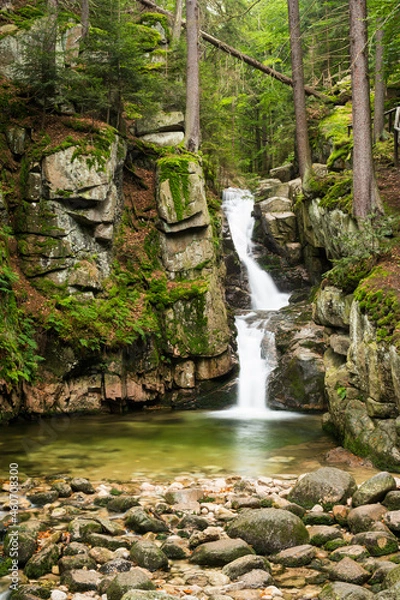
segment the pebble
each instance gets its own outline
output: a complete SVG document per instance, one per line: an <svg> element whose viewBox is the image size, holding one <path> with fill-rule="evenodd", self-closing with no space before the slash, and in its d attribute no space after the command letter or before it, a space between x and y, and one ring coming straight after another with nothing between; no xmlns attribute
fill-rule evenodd
<svg viewBox="0 0 400 600"><path fill-rule="evenodd" d="M74 575L75 592L60 584L57 564L52 565L41 581L53 587L49 600L108 600L105 591L106 578L100 571L100 563L122 559L132 562L132 567L137 568L131 557L130 546L138 540L151 540L160 548L167 538L184 544L189 554L196 547L211 540L226 539L229 523L243 510L259 510L259 505L293 509L295 505L290 500L290 492L298 480L292 475L285 477L259 477L254 479L236 476L228 477L194 477L184 474L167 483L154 482L149 480L111 484L103 482L92 483L82 480L89 492L84 493L81 485L75 485L78 489L71 497L59 499L55 504L34 508L35 522L39 520L45 525L47 532L46 538L59 546L63 556L69 555L73 547L69 538L71 531L71 519L76 524L90 520L102 527L102 533L94 536L99 542L110 543L110 549L100 547L90 548L82 530L83 538L73 544L81 546L97 563L96 571L83 571ZM252 570L245 576L232 580L218 568L200 567L188 562L187 558L169 559L169 571L151 573L144 571L156 588L181 600L316 600L327 578L328 569L334 567L339 574L343 571L346 577L351 566L351 577L368 577L368 563L364 567L367 571L361 573L363 562L362 541L358 542L361 549L356 558L350 544L354 544L347 520L351 505L351 497L328 511L321 500L307 511L303 507L298 513L315 516L311 521L317 523L318 515L329 512L336 525L330 528L322 525L306 526L312 537L321 538L315 547L315 557L310 565L300 568L289 568L281 564L271 564L271 572ZM139 496L140 509L153 519L161 519L167 526L167 531L161 535L150 531L139 536L125 526L125 513L114 513L107 510L107 498L113 499L111 490L117 490L122 494ZM202 491L203 495L194 512L203 516L193 516L193 508L190 503L171 505L166 501L166 494L180 492L191 495L194 489ZM341 535L347 546L339 550L325 545L326 541ZM45 482L34 480L23 488L29 494L41 491ZM22 495L21 510L32 511L29 501ZM397 531L393 524L396 514L389 514L385 520ZM377 557L373 559L383 564L388 562L389 556ZM393 555L400 563L400 551ZM199 522L189 524L190 516ZM351 558L344 558L339 566L337 560L342 556ZM21 572L21 585L27 580ZM106 500L97 505L96 498ZM400 492L400 477L396 481ZM21 600L27 600L28 596L21 595ZM86 589L93 584L97 589ZM90 490L92 484L95 494Z"/></svg>

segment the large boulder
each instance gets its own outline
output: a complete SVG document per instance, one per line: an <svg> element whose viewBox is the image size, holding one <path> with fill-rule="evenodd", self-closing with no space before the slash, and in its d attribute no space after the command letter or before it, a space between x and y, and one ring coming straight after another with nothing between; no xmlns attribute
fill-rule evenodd
<svg viewBox="0 0 400 600"><path fill-rule="evenodd" d="M383 501L388 492L396 490L396 481L390 473L383 471L366 480L357 490L354 494L352 500L352 505L355 507L366 504L370 504Z"/></svg>
<svg viewBox="0 0 400 600"><path fill-rule="evenodd" d="M309 535L307 530L301 519L292 513L282 509L267 508L263 509L245 510L228 526L227 533L232 537L238 537L251 544L258 554L270 554L275 553L290 547L297 546L308 543L309 539Z"/></svg>
<svg viewBox="0 0 400 600"><path fill-rule="evenodd" d="M309 509L317 504L321 504L326 509L330 509L336 504L343 504L349 499L358 487L352 475L341 470L331 467L324 467L312 473L307 474L296 483L289 495L289 500Z"/></svg>

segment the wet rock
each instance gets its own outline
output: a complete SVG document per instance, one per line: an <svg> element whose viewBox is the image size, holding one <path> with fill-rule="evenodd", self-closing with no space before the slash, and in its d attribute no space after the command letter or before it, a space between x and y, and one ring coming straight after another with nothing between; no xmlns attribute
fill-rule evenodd
<svg viewBox="0 0 400 600"><path fill-rule="evenodd" d="M132 540L122 539L115 536L111 536L104 534L91 533L93 534L88 535L86 539L92 546L98 546L106 548L110 550L116 550L119 548L125 548L129 549L132 544Z"/></svg>
<svg viewBox="0 0 400 600"><path fill-rule="evenodd" d="M139 505L139 498L136 496L125 495L121 495L113 498L107 502L107 510L117 513L121 513L125 512L131 508Z"/></svg>
<svg viewBox="0 0 400 600"><path fill-rule="evenodd" d="M322 590L318 596L319 600L372 600L375 596L372 592L357 585L343 582L334 582L326 585Z"/></svg>
<svg viewBox="0 0 400 600"><path fill-rule="evenodd" d="M89 556L94 559L96 563L102 565L110 561L114 558L114 553L110 550L108 548L95 546L91 548L89 552Z"/></svg>
<svg viewBox="0 0 400 600"><path fill-rule="evenodd" d="M150 532L159 533L168 532L168 528L164 521L159 518L152 517L141 508L132 508L126 513L125 520L125 524L131 529L137 533L143 533Z"/></svg>
<svg viewBox="0 0 400 600"><path fill-rule="evenodd" d="M87 519L82 519L78 518L71 522L68 527L68 530L71 534L71 540L76 541L86 540L92 533L101 533L102 529L101 524L96 521Z"/></svg>
<svg viewBox="0 0 400 600"><path fill-rule="evenodd" d="M57 545L51 544L38 553L32 556L25 565L24 572L26 576L33 579L37 579L47 573L51 572L53 566L56 565L60 555L60 551Z"/></svg>
<svg viewBox="0 0 400 600"><path fill-rule="evenodd" d="M84 592L92 590L96 590L99 585L101 581L101 576L97 572L92 570L87 570L79 569L77 570L72 570L64 572L61 577L61 583L69 588L70 591L75 592Z"/></svg>
<svg viewBox="0 0 400 600"><path fill-rule="evenodd" d="M333 525L335 521L334 517L330 514L322 511L309 511L303 518L303 522L307 525Z"/></svg>
<svg viewBox="0 0 400 600"><path fill-rule="evenodd" d="M211 566L223 566L242 556L255 553L254 552L251 547L243 540L222 539L217 541L205 543L197 547L191 556L190 561L196 564Z"/></svg>
<svg viewBox="0 0 400 600"><path fill-rule="evenodd" d="M102 530L106 532L106 534L112 535L113 536L117 536L124 535L126 530L123 526L118 523L109 519L102 518L97 516L96 520L101 524Z"/></svg>
<svg viewBox="0 0 400 600"><path fill-rule="evenodd" d="M122 558L115 558L107 562L102 565L99 569L100 573L108 575L120 572L125 572L129 571L132 567L132 562ZM138 565L141 566L143 565Z"/></svg>
<svg viewBox="0 0 400 600"><path fill-rule="evenodd" d="M58 491L58 496L61 498L66 498L70 497L72 493L72 489L70 485L64 481L55 481L57 482L53 482L52 487L57 493Z"/></svg>
<svg viewBox="0 0 400 600"><path fill-rule="evenodd" d="M86 494L94 494L95 490L93 486L87 479L83 478L73 478L70 483L71 487L71 489L75 492L82 492Z"/></svg>
<svg viewBox="0 0 400 600"><path fill-rule="evenodd" d="M53 503L57 499L59 495L56 490L47 490L49 491L35 492L27 494L28 500L33 504L38 506L42 506Z"/></svg>
<svg viewBox="0 0 400 600"><path fill-rule="evenodd" d="M68 570L91 569L96 569L96 564L95 560L85 553L86 554L79 554L72 556L65 556L60 559L58 564L59 566L60 574Z"/></svg>
<svg viewBox="0 0 400 600"><path fill-rule="evenodd" d="M222 569L222 573L228 576L232 580L242 577L246 573L253 570L260 570L270 571L270 566L268 561L265 557L249 554L238 558L225 565Z"/></svg>
<svg viewBox="0 0 400 600"><path fill-rule="evenodd" d="M107 590L107 596L108 600L119 600L128 592L133 589L154 590L155 586L144 570L137 568L133 568L131 571L118 574L112 581Z"/></svg>
<svg viewBox="0 0 400 600"><path fill-rule="evenodd" d="M136 562L138 566L148 569L150 571L155 571L159 569L167 570L169 566L168 559L162 550L153 542L146 540L141 540L135 543L134 543L130 551L131 559Z"/></svg>
<svg viewBox="0 0 400 600"><path fill-rule="evenodd" d="M168 558L177 560L181 559L188 558L189 554L188 543L184 540L178 536L172 536L168 539L162 544L161 549Z"/></svg>
<svg viewBox="0 0 400 600"><path fill-rule="evenodd" d="M238 537L244 540L253 546L256 552L260 554L270 554L278 552L289 547L301 545L309 542L309 536L308 532L300 518L290 512L281 509L265 508L266 509L245 510L228 526L227 533L232 537Z"/></svg>
<svg viewBox="0 0 400 600"><path fill-rule="evenodd" d="M353 507L355 507L366 504L372 504L381 502L385 497L387 493L396 489L396 482L393 476L387 472L380 472L369 479L362 484L353 495L352 502Z"/></svg>
<svg viewBox="0 0 400 600"><path fill-rule="evenodd" d="M288 499L306 508L311 508L316 504L320 503L327 510L331 509L334 504L343 504L350 498L357 488L357 484L351 474L332 467L324 467L312 473L307 474L296 483L289 495Z"/></svg>
<svg viewBox="0 0 400 600"><path fill-rule="evenodd" d="M382 520L383 516L388 510L380 504L369 504L359 506L351 510L348 515L348 525L352 533L357 533L370 530L373 524Z"/></svg>
<svg viewBox="0 0 400 600"><path fill-rule="evenodd" d="M310 563L315 558L316 554L316 548L309 544L304 544L304 545L292 547L282 551L273 556L271 560L286 567L299 567L304 566Z"/></svg>
<svg viewBox="0 0 400 600"><path fill-rule="evenodd" d="M65 546L63 551L63 555L66 556L72 556L80 554L86 554L88 550L86 545L80 542L71 542Z"/></svg>
<svg viewBox="0 0 400 600"><path fill-rule="evenodd" d="M179 529L187 529L191 530L196 529L202 531L209 526L209 522L203 517L195 515L189 514L183 517L179 523L178 526Z"/></svg>

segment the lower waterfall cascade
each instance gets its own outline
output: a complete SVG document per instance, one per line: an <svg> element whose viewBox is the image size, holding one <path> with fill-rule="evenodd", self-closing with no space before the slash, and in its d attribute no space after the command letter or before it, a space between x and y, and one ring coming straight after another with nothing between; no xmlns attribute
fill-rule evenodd
<svg viewBox="0 0 400 600"><path fill-rule="evenodd" d="M289 295L278 290L271 276L259 266L254 258L252 236L254 224L253 210L254 198L249 191L236 188L224 189L222 207L226 216L235 249L247 272L251 298L251 310L235 317L237 336L239 367L238 390L237 404L224 412L223 416L250 419L248 418L280 419L288 414L293 418L293 414L270 410L266 403L268 377L277 364L274 334L266 329L269 318L268 312L279 310L288 304Z"/></svg>

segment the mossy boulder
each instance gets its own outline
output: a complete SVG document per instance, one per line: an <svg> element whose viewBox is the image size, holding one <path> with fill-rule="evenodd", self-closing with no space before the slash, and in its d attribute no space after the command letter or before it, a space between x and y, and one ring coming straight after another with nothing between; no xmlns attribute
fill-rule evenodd
<svg viewBox="0 0 400 600"><path fill-rule="evenodd" d="M289 494L288 499L308 509L312 508L315 504L321 504L327 510L331 509L335 504L344 504L348 500L357 489L357 485L352 475L339 469L328 467L324 467L312 473L308 473L297 482Z"/></svg>
<svg viewBox="0 0 400 600"><path fill-rule="evenodd" d="M156 544L148 540L140 540L131 547L130 554L131 559L135 561L138 566L148 569L150 571L155 571L159 569L166 570L169 565L167 556L164 553Z"/></svg>
<svg viewBox="0 0 400 600"><path fill-rule="evenodd" d="M300 518L288 511L282 509L268 508L263 509L245 510L228 526L227 532L230 537L238 537L244 540L253 547L258 554L270 554L275 553L290 547L302 545L309 542L309 535L307 530Z"/></svg>
<svg viewBox="0 0 400 600"><path fill-rule="evenodd" d="M24 570L24 574L31 579L37 579L47 573L51 572L53 566L56 565L60 555L59 547L55 544L51 544L36 554L32 556L26 564Z"/></svg>
<svg viewBox="0 0 400 600"><path fill-rule="evenodd" d="M370 504L380 502L385 498L387 493L396 489L396 482L394 478L390 473L384 471L375 475L363 483L354 494L352 500L352 505L355 507L366 504Z"/></svg>
<svg viewBox="0 0 400 600"><path fill-rule="evenodd" d="M20 565L24 565L33 555L36 549L36 537L33 532L27 531L22 526L14 528L11 528L7 533L4 540L4 554L11 557L13 552L18 548L18 560Z"/></svg>

